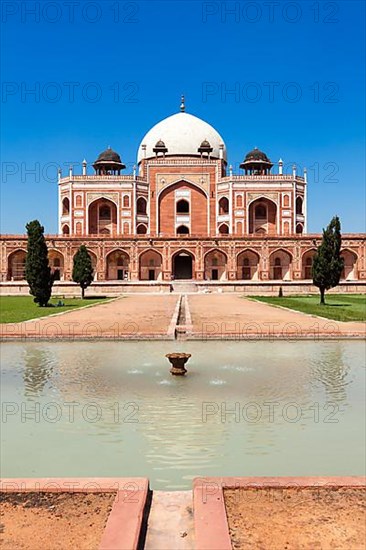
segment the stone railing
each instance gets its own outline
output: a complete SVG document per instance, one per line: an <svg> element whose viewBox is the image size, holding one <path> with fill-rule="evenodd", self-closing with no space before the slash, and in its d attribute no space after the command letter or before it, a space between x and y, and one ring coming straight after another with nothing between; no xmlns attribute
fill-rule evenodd
<svg viewBox="0 0 366 550"><path fill-rule="evenodd" d="M227 176L220 179L218 183L231 182L247 182L249 183L254 181L257 182L279 182L283 181L290 182L294 181L293 176L288 174L283 175L275 174L271 174L267 175L239 175ZM296 175L295 180L301 183L304 183L305 179L301 176Z"/></svg>
<svg viewBox="0 0 366 550"><path fill-rule="evenodd" d="M60 178L59 183L67 183L71 181L108 182L115 182L119 183L135 181L139 183L147 183L146 179L142 176L124 175L117 176L113 175L85 175L73 175ZM243 182L279 182L283 181L290 182L294 181L293 175L287 174L282 175L276 174L269 174L267 175L235 175L219 178L218 183ZM189 159L183 160L175 160L171 159L169 162L160 160L149 161L149 166L154 164L159 165L176 165L193 166L200 162L200 159L194 160ZM300 183L305 183L304 177L296 175L295 180ZM205 160L205 164L215 165L216 161L209 161Z"/></svg>
<svg viewBox="0 0 366 550"><path fill-rule="evenodd" d="M146 180L140 176L126 175L122 175L118 176L114 175L72 175L71 177L67 176L60 178L59 183L67 183L71 181L82 181L115 182L122 183L125 181L129 182L133 181L142 182L146 182Z"/></svg>
<svg viewBox="0 0 366 550"><path fill-rule="evenodd" d="M212 160L210 159L197 157L196 159L189 159L181 158L177 159L169 158L152 158L146 159L146 163L150 165L193 165L202 164L206 165L208 164L212 165L216 165L219 159Z"/></svg>

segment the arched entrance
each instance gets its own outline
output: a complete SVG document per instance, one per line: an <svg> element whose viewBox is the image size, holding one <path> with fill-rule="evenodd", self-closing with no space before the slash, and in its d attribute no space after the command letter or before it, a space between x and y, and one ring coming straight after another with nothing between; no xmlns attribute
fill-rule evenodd
<svg viewBox="0 0 366 550"><path fill-rule="evenodd" d="M62 215L65 216L69 215L70 211L70 203L69 198L65 197L62 201Z"/></svg>
<svg viewBox="0 0 366 550"><path fill-rule="evenodd" d="M174 255L172 265L173 263L173 277L175 280L180 279L193 279L193 258L191 254L187 252L183 251Z"/></svg>
<svg viewBox="0 0 366 550"><path fill-rule="evenodd" d="M161 255L157 252L153 250L149 250L140 254L139 263L140 272L139 276L140 280L149 280L151 281L156 280L160 280L162 276L162 259Z"/></svg>
<svg viewBox="0 0 366 550"><path fill-rule="evenodd" d="M260 260L259 255L255 252L251 250L245 250L238 255L237 260L237 279L242 280L258 280L258 276L259 260Z"/></svg>
<svg viewBox="0 0 366 550"><path fill-rule="evenodd" d="M312 278L312 272L313 260L316 253L316 252L315 248L304 253L302 257L302 278L306 280L311 280Z"/></svg>
<svg viewBox="0 0 366 550"><path fill-rule="evenodd" d="M129 273L129 257L127 253L121 250L115 250L108 254L106 258L106 280L127 280Z"/></svg>
<svg viewBox="0 0 366 550"><path fill-rule="evenodd" d="M341 279L348 280L357 280L357 271L356 267L357 261L357 256L355 253L348 250L344 250L341 252L341 256L344 260L344 267L341 275Z"/></svg>
<svg viewBox="0 0 366 550"><path fill-rule="evenodd" d="M139 199L138 197L136 204L136 208L137 214L142 215L146 215L147 211L147 202L145 198L144 197L140 197Z"/></svg>
<svg viewBox="0 0 366 550"><path fill-rule="evenodd" d="M227 259L226 254L218 250L212 250L206 254L205 259L205 280L226 280L226 269Z"/></svg>
<svg viewBox="0 0 366 550"><path fill-rule="evenodd" d="M225 215L229 213L229 202L227 198L226 197L222 197L219 201L219 215Z"/></svg>
<svg viewBox="0 0 366 550"><path fill-rule="evenodd" d="M157 221L158 229L158 233L163 236L171 236L179 234L185 234L198 235L207 234L208 229L207 206L207 196L204 190L192 183L182 180L166 187L159 193L158 202L158 217Z"/></svg>
<svg viewBox="0 0 366 550"><path fill-rule="evenodd" d="M117 230L117 205L108 199L100 198L91 203L89 207L89 234L94 235L101 235L112 236L116 234Z"/></svg>
<svg viewBox="0 0 366 550"><path fill-rule="evenodd" d="M272 201L263 197L252 202L249 207L249 234L263 234L274 235L277 231L276 225L277 221L277 205Z"/></svg>
<svg viewBox="0 0 366 550"><path fill-rule="evenodd" d="M64 279L64 259L63 254L56 250L50 250L49 253L49 263L53 277L55 281Z"/></svg>
<svg viewBox="0 0 366 550"><path fill-rule="evenodd" d="M25 280L25 272L26 256L26 252L22 250L17 250L10 254L8 258L8 270L7 279L10 281L16 281Z"/></svg>
<svg viewBox="0 0 366 550"><path fill-rule="evenodd" d="M284 250L279 250L274 252L270 256L270 279L275 280L291 280L291 266L292 258L291 254Z"/></svg>
<svg viewBox="0 0 366 550"><path fill-rule="evenodd" d="M297 197L296 200L296 214L301 215L303 215L303 201L301 197Z"/></svg>

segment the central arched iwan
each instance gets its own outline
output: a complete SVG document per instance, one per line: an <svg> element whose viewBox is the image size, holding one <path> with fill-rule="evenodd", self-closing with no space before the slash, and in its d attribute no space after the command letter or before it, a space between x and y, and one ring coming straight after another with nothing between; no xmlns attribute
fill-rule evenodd
<svg viewBox="0 0 366 550"><path fill-rule="evenodd" d="M207 215L207 197L203 190L194 185L184 181L182 181L165 188L159 196L159 225L158 230L160 234L167 236L175 236L176 232L176 227L183 225L189 225L191 235L207 235L208 230ZM188 213L180 213L176 212L176 199L187 198L187 194L190 198L189 202L190 208ZM185 221L187 217L191 223Z"/></svg>

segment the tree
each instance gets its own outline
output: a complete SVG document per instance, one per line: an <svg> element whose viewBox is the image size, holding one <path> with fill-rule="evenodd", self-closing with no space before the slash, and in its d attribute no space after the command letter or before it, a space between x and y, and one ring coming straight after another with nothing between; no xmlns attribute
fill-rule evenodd
<svg viewBox="0 0 366 550"><path fill-rule="evenodd" d="M47 306L52 293L53 277L49 266L47 245L44 236L44 228L37 219L28 223L26 227L28 237L26 263L25 266L25 274L30 290L30 294L34 296L34 302L39 304L42 307Z"/></svg>
<svg viewBox="0 0 366 550"><path fill-rule="evenodd" d="M320 304L325 305L325 291L330 289L338 285L344 265L344 259L340 256L341 246L341 228L339 219L336 215L332 219L327 228L323 230L322 242L314 256L312 272L313 278L313 284L319 288L320 292Z"/></svg>
<svg viewBox="0 0 366 550"><path fill-rule="evenodd" d="M78 283L80 285L82 293L82 299L84 299L85 289L92 283L93 279L93 269L92 264L91 257L86 248L85 245L81 245L78 251L74 256L72 277L74 282Z"/></svg>

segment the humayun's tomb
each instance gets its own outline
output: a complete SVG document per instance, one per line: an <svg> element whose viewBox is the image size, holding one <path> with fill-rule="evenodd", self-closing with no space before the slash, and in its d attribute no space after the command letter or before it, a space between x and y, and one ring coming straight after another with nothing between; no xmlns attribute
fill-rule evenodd
<svg viewBox="0 0 366 550"><path fill-rule="evenodd" d="M59 235L47 235L50 263L60 290L74 287L71 281L73 257L81 244L85 244L91 256L95 272L94 290L157 287L161 290L168 289L179 280L192 280L197 287L220 285L222 289L258 287L294 286L297 290L310 291L313 254L321 241L321 234L307 234L307 173L300 175L294 165L288 174L284 172L283 161L279 160L275 168L268 156L256 148L247 153L240 167L242 174L236 176L227 164L227 153L224 140L214 128L202 120L186 112L183 99L180 111L156 124L143 138L138 150L137 166L132 175L123 175L124 165L119 154L108 147L92 165L94 173L90 174L85 160L82 165L82 174L75 174L71 168L67 175L59 174ZM27 242L25 235L3 235L1 241L1 286L18 292L26 288L24 273ZM342 285L359 289L366 281L365 234L343 234L343 255L345 262Z"/></svg>

